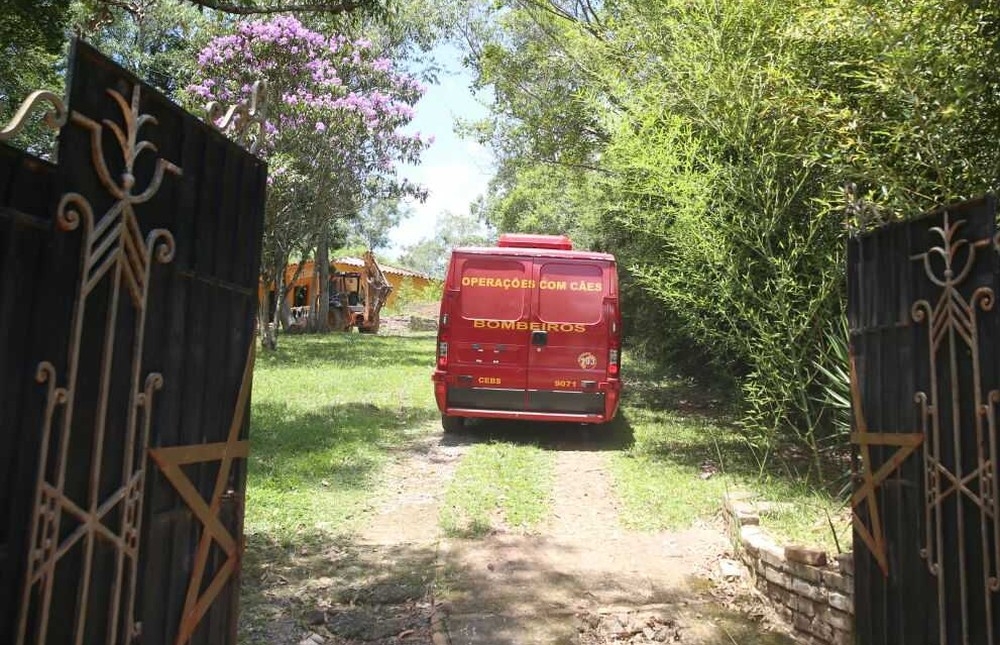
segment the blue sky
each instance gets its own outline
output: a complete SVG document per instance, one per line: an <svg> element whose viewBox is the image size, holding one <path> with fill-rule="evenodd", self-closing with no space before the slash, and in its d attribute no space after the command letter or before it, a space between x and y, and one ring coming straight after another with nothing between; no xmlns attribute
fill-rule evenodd
<svg viewBox="0 0 1000 645"><path fill-rule="evenodd" d="M396 256L402 247L433 235L438 214L446 211L464 213L477 196L483 193L492 174L490 152L472 141L460 139L454 132L455 121L460 118L471 119L483 117L489 112L473 94L471 89L472 75L461 67L459 51L450 45L434 49L434 56L443 68L437 84L429 85L425 94L416 106L416 116L407 130L434 135L435 141L423 155L421 165L404 167L401 174L428 189L429 195L424 203L412 203L414 214L391 232L391 246L386 255Z"/></svg>

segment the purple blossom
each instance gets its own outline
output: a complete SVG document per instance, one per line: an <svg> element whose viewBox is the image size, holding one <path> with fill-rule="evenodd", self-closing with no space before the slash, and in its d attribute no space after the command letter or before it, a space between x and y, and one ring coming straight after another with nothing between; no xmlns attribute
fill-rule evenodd
<svg viewBox="0 0 1000 645"><path fill-rule="evenodd" d="M398 128L405 127L415 116L413 105L425 89L415 78L395 70L391 59L376 56L368 39L352 40L340 34L324 35L304 27L293 15L239 23L233 33L213 39L197 56L201 79L187 88L192 95L202 100L217 100L226 105L247 100L254 81L268 79L267 122L264 127L267 153L285 153L294 159L301 145L319 146L323 167L341 172L338 166L362 178L368 173L391 175L396 163L416 160L434 138L400 133Z"/></svg>

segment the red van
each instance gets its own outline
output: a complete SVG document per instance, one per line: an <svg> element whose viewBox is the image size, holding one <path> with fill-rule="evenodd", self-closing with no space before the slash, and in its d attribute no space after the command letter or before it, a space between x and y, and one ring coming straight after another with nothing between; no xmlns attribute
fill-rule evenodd
<svg viewBox="0 0 1000 645"><path fill-rule="evenodd" d="M494 418L587 423L606 423L615 416L619 402L620 387L619 372L621 327L616 262L611 254L575 251L567 236L504 234L495 248L455 248L450 258L440 310L436 368L432 377L445 432L461 429L466 418Z"/></svg>

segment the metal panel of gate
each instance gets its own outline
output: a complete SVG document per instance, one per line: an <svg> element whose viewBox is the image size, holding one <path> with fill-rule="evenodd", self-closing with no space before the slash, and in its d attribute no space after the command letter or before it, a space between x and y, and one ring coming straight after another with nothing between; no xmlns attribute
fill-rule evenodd
<svg viewBox="0 0 1000 645"><path fill-rule="evenodd" d="M45 299L32 316L32 389L41 391L41 414L24 414L15 435L19 449L34 448L34 457L9 490L30 492L28 501L11 499L10 526L25 525L25 537L11 536L8 550L19 578L14 625L0 621L0 637L20 643L235 643L254 320L266 176L265 164L83 44L75 43L70 59L66 124L61 128L50 219L54 221L35 287L44 286Z"/></svg>
<svg viewBox="0 0 1000 645"><path fill-rule="evenodd" d="M31 353L32 339L36 334L35 311L46 296L46 287L37 279L44 268L47 245L51 236L51 214L48 206L53 189L55 168L50 164L0 143L0 642L11 642L11 626L16 621L18 585L23 565L26 522L24 518L26 506L34 491L33 465L37 462L37 433L41 423L42 392L33 378L38 358ZM20 432L26 426L32 430Z"/></svg>
<svg viewBox="0 0 1000 645"><path fill-rule="evenodd" d="M999 642L1000 505L996 486L997 440L996 409L1000 399L997 344L1000 325L995 299L1000 265L997 248L995 199L992 195L937 211L912 221L895 223L850 239L848 251L848 310L850 324L856 477L852 503L854 514L856 642L868 645L988 645Z"/></svg>

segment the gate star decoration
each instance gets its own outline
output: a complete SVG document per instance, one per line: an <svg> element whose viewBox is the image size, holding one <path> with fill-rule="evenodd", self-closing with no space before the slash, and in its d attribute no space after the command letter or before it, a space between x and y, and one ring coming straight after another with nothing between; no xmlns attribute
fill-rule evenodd
<svg viewBox="0 0 1000 645"><path fill-rule="evenodd" d="M851 433L850 442L858 445L863 469L861 486L853 494L851 500L853 526L876 560L885 577L889 575L881 518L878 507L877 487L901 466L910 455L922 444L925 436L921 433L874 433L869 431L863 411L854 355L852 351L850 358L850 380L853 412L856 431ZM870 450L871 445L882 446L898 446L897 450L873 474ZM871 530L864 524L855 509L864 501L867 506Z"/></svg>
<svg viewBox="0 0 1000 645"><path fill-rule="evenodd" d="M239 439L251 386L255 350L251 342L228 436L226 442L149 449L149 455L189 507L203 528L195 558L175 644L183 645L190 640L201 620L225 585L238 569L241 556L241 546L219 518L222 496L226 490L233 459L246 459L249 451L249 441ZM181 468L186 464L221 461L211 499L208 504L198 490ZM199 595L213 539L217 542L225 553L226 558L203 593Z"/></svg>

